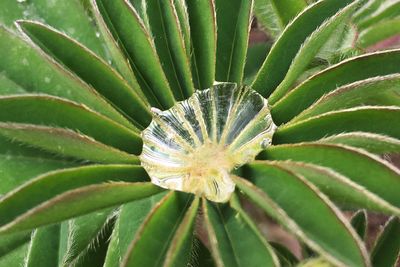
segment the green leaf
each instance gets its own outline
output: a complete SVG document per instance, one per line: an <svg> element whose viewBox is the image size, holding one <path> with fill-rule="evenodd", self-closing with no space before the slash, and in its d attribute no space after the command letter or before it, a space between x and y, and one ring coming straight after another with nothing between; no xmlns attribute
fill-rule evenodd
<svg viewBox="0 0 400 267"><path fill-rule="evenodd" d="M368 17L363 20L359 21L357 24L359 28L359 29L363 30L381 21L396 17L399 15L400 11L400 3L395 1L391 1L382 5L372 14Z"/></svg>
<svg viewBox="0 0 400 267"><path fill-rule="evenodd" d="M272 160L288 160L305 162L328 167L350 179L398 208L400 205L400 197L398 193L400 190L400 172L393 166L377 157L362 150L338 145L334 145L314 143L302 143L304 144L273 146L261 153L259 156L260 159ZM376 177L379 177L379 183L376 182Z"/></svg>
<svg viewBox="0 0 400 267"><path fill-rule="evenodd" d="M196 1L186 1L189 18L190 32L192 47L192 58L191 58L194 83L196 89L204 89L209 88L213 85L215 77L216 53L216 22L214 0L200 0Z"/></svg>
<svg viewBox="0 0 400 267"><path fill-rule="evenodd" d="M27 92L20 86L13 81L7 78L4 74L5 73L0 73L0 95L18 94L22 94Z"/></svg>
<svg viewBox="0 0 400 267"><path fill-rule="evenodd" d="M267 55L270 49L272 44L270 43L255 43L257 44L250 45L247 52L246 61L244 72L244 84L249 85L252 83L256 75Z"/></svg>
<svg viewBox="0 0 400 267"><path fill-rule="evenodd" d="M281 21L283 26L287 25L291 20L305 8L306 8L307 4L304 0L270 0L275 10Z"/></svg>
<svg viewBox="0 0 400 267"><path fill-rule="evenodd" d="M140 87L126 56L119 46L117 42L114 38L112 34L100 12L95 0L90 0L90 11L93 15L95 22L99 29L99 33L103 36L105 45L108 49L111 59L107 62L111 65L119 72L130 85L133 88L140 89ZM144 98L146 98L141 89L136 91Z"/></svg>
<svg viewBox="0 0 400 267"><path fill-rule="evenodd" d="M397 261L400 254L400 219L397 217L392 217L386 224L382 232L378 238L373 249L371 253L371 258L373 266L386 267L390 267L395 266Z"/></svg>
<svg viewBox="0 0 400 267"><path fill-rule="evenodd" d="M68 221L68 235L66 252L64 254L62 261L63 266L67 266L74 265L82 261L84 257L85 259L90 251L91 247L95 246L97 240L102 235L102 233L105 229L107 224L111 218L112 213L112 209L108 209L99 211L82 216L72 220Z"/></svg>
<svg viewBox="0 0 400 267"><path fill-rule="evenodd" d="M269 242L270 246L271 245L275 252L277 256L282 267L287 267L296 266L296 263L297 265L299 261L296 256L294 256L290 250L284 246L279 243L273 242Z"/></svg>
<svg viewBox="0 0 400 267"><path fill-rule="evenodd" d="M400 107L393 107L365 106L356 108L349 109L330 112L301 121L293 123L289 123L279 128L276 132L273 139L273 143L277 144L316 140L328 136L348 132L360 131L381 134L400 139Z"/></svg>
<svg viewBox="0 0 400 267"><path fill-rule="evenodd" d="M135 127L89 86L58 64L54 60L32 44L27 38L23 38L0 26L0 56L2 60L0 62L0 70L8 79L13 81L28 92L35 92L57 96L71 100L86 105L90 108L129 128Z"/></svg>
<svg viewBox="0 0 400 267"><path fill-rule="evenodd" d="M128 116L131 121L136 122L135 125L145 127L151 122L151 116L148 105L139 96L136 91L140 88L132 89L119 74L114 71L107 63L85 47L75 41L67 36L40 23L25 21L19 21L18 24L24 32L28 34L32 40L46 52L57 59L68 68L80 77L111 102L115 106L121 109Z"/></svg>
<svg viewBox="0 0 400 267"><path fill-rule="evenodd" d="M170 87L167 81L153 43L148 32L137 13L127 1L123 0L110 1L102 0L95 0L101 14L104 18L115 39L118 40L118 44L125 53L140 85L150 104L153 106L161 108L170 108L174 103L174 98Z"/></svg>
<svg viewBox="0 0 400 267"><path fill-rule="evenodd" d="M52 155L29 147L24 147L0 135L0 167L1 173L0 196L17 187L29 179L43 173L54 170L73 166L77 164L56 158Z"/></svg>
<svg viewBox="0 0 400 267"><path fill-rule="evenodd" d="M350 4L328 19L322 24L308 37L301 46L292 61L285 77L270 96L268 100L272 104L276 103L280 99L289 91L295 82L301 75L308 65L322 48L326 45L332 35L336 33L337 28L344 26L345 23L358 5L359 1L354 1L354 3Z"/></svg>
<svg viewBox="0 0 400 267"><path fill-rule="evenodd" d="M6 235L2 236L0 240L0 258L7 254L12 252L15 248L16 249L29 241L31 237L31 233L32 232L28 231L26 232L22 232L14 234Z"/></svg>
<svg viewBox="0 0 400 267"><path fill-rule="evenodd" d="M395 74L393 75L381 76L360 81L343 86L338 88L323 96L312 105L295 117L290 123L296 122L331 111L365 105L369 98L380 95L386 92L391 91L400 90L400 74Z"/></svg>
<svg viewBox="0 0 400 267"><path fill-rule="evenodd" d="M278 125L287 122L299 113L308 107L325 94L343 85L378 76L383 76L400 72L400 66L398 63L400 59L400 50L393 50L391 51L380 52L359 56L345 61L326 69L319 73L311 77L295 88L279 101L272 106L271 111L274 120Z"/></svg>
<svg viewBox="0 0 400 267"><path fill-rule="evenodd" d="M235 178L236 184L246 195L266 212L286 227L306 243L310 247L325 257L331 262L338 265L355 266L369 266L367 252L361 241L345 218L335 206L330 202L328 198L317 190L313 185L294 173L281 168L273 163L265 162L258 162L248 166L247 170L247 176L255 183L253 184L241 178Z"/></svg>
<svg viewBox="0 0 400 267"><path fill-rule="evenodd" d="M396 214L400 215L400 209L393 206L378 196L365 189L365 188L353 182L348 178L338 173L331 169L316 165L299 162L288 161L282 162L278 160L275 164L280 167L300 175L315 185L332 200L344 207L352 209L357 208L364 208L391 215Z"/></svg>
<svg viewBox="0 0 400 267"><path fill-rule="evenodd" d="M132 266L161 266L164 261L169 245L173 239L176 232L192 200L192 196L184 193L171 192L166 196L165 196L151 212L136 233L134 240L130 244L121 266L121 267Z"/></svg>
<svg viewBox="0 0 400 267"><path fill-rule="evenodd" d="M367 219L367 214L365 210L359 210L352 216L351 221L350 221L352 226L363 241L364 239L365 241L367 229L368 224Z"/></svg>
<svg viewBox="0 0 400 267"><path fill-rule="evenodd" d="M73 129L91 137L98 141L125 151L138 154L141 150L142 142L139 134L124 127L84 106L67 100L49 96L39 95L20 95L16 96L8 96L0 97L0 121L44 125Z"/></svg>
<svg viewBox="0 0 400 267"><path fill-rule="evenodd" d="M386 20L375 24L368 27L365 31L361 32L358 41L358 45L364 48L366 48L395 35L400 34L400 18L393 18L395 19Z"/></svg>
<svg viewBox="0 0 400 267"><path fill-rule="evenodd" d="M3 257L0 257L0 266L12 266L16 264L23 265L24 261L25 258L29 247L29 243L28 242L15 249L8 254Z"/></svg>
<svg viewBox="0 0 400 267"><path fill-rule="evenodd" d="M136 233L150 212L165 194L166 193L160 193L147 198L124 204L118 214L118 218L115 224L105 262L104 266L109 267L120 266L123 257L126 253L131 242L134 238Z"/></svg>
<svg viewBox="0 0 400 267"><path fill-rule="evenodd" d="M297 14L301 12L307 5L306 0L255 0L255 13L258 21L266 31L274 37L278 35L281 31L291 20L295 18Z"/></svg>
<svg viewBox="0 0 400 267"><path fill-rule="evenodd" d="M353 132L349 133L345 133L333 136L328 137L320 140L319 142L329 144L339 144L346 145L363 149L369 152L376 154L397 153L400 149L400 140L386 136L382 135L362 132Z"/></svg>
<svg viewBox="0 0 400 267"><path fill-rule="evenodd" d="M261 29L274 39L280 35L283 29L283 27L280 20L275 11L271 0L254 0L254 12Z"/></svg>
<svg viewBox="0 0 400 267"><path fill-rule="evenodd" d="M320 25L323 24L326 19L333 16L342 8L353 1L347 0L343 1L329 0L320 1L306 8L285 30L272 48L257 76L256 80L252 83L252 88L256 90L266 97L270 95L273 91L284 79L292 64L293 59L295 58L304 43L313 32L317 30ZM302 65L306 66L309 62L313 58L309 58L309 61L302 62ZM315 53L312 53L314 56L318 49L316 49Z"/></svg>
<svg viewBox="0 0 400 267"><path fill-rule="evenodd" d="M57 225L53 225L37 229L33 233L29 248L25 266L28 267L34 267L38 266L49 267L58 266L58 253L60 237L60 224L55 224Z"/></svg>
<svg viewBox="0 0 400 267"><path fill-rule="evenodd" d="M3 233L20 230L29 229L42 225L53 223L62 220L100 209L113 206L124 202L142 198L153 194L159 191L160 189L148 183L141 182L148 177L142 168L130 166L116 165L102 166L100 165L75 168L52 172L38 177L32 180L3 197L0 201L0 212L7 215L0 218L1 227L0 232ZM30 196L30 201L26 202L26 196ZM43 191L44 186L49 190Z"/></svg>
<svg viewBox="0 0 400 267"><path fill-rule="evenodd" d="M230 1L222 0L215 0L215 4L217 23L217 40L216 81L233 82L240 84L242 81L244 71L246 55L248 44L251 16L253 5L253 0L234 0Z"/></svg>
<svg viewBox="0 0 400 267"><path fill-rule="evenodd" d="M55 153L60 155L93 162L101 163L128 164L139 164L139 159L135 156L121 151L98 142L87 136L77 133L73 131L60 128L38 126L26 124L4 123L0 123L0 134L7 137L11 140L20 142L31 145L49 152Z"/></svg>
<svg viewBox="0 0 400 267"><path fill-rule="evenodd" d="M234 267L245 266L278 266L277 259L266 241L255 227L254 225L249 224L250 220L241 212L233 209L226 205L225 206L214 204L204 201L203 204L203 211L212 253L217 266L230 266Z"/></svg>
<svg viewBox="0 0 400 267"><path fill-rule="evenodd" d="M188 55L181 30L180 22L178 16L173 0L154 0L146 2L146 9L149 26L162 67L174 94L175 99L180 101L185 99L192 95L194 88L190 66L190 59Z"/></svg>
<svg viewBox="0 0 400 267"><path fill-rule="evenodd" d="M79 0L72 0L67 2L60 0L49 1L45 0L25 1L3 0L0 4L0 23L7 26L15 26L14 22L19 19L28 19L40 21L57 29L66 33L73 38L84 44L97 54L107 60L107 54L103 46L103 41L100 36L96 34L97 30L84 8Z"/></svg>
<svg viewBox="0 0 400 267"><path fill-rule="evenodd" d="M195 222L200 201L198 197L196 197L189 208L176 231L175 235L171 241L171 245L168 250L165 259L163 266L166 267L170 266L171 267L179 266L186 267L190 261L191 253L193 249L194 236Z"/></svg>

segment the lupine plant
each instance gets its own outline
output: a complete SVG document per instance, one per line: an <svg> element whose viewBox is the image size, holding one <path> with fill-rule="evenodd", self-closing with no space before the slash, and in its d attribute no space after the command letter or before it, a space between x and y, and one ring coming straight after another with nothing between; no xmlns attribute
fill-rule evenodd
<svg viewBox="0 0 400 267"><path fill-rule="evenodd" d="M223 267L278 266L394 266L400 249L400 171L385 158L400 151L400 50L393 49L369 53L367 47L396 33L399 16L399 2L393 1L322 0L318 1L236 0L0 0L0 119L0 266L54 267L59 266L172 266L214 266ZM283 246L269 241L257 225L252 209L261 211L297 238L304 248L304 263ZM270 35L270 48L261 65L256 67L248 45L254 9L259 22ZM364 240L367 219L365 210L391 217L371 250L367 250ZM349 212L360 210L350 219Z"/></svg>

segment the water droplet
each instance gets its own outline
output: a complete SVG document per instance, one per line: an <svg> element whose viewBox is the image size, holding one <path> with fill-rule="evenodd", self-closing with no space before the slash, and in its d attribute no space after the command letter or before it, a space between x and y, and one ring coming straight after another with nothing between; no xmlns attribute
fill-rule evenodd
<svg viewBox="0 0 400 267"><path fill-rule="evenodd" d="M184 191L205 197L209 200L217 202L227 202L235 189L235 185L230 173L236 168L254 159L259 152L270 144L275 128L269 126L273 124L267 104L261 95L247 87L240 87L232 83L219 83L209 89L195 92L193 96L188 99L177 104L169 110L163 111L157 108L151 108L154 118L150 125L142 133L144 148L140 157L142 166L148 173L153 183L167 189ZM238 106L240 110L231 108Z"/></svg>
<svg viewBox="0 0 400 267"><path fill-rule="evenodd" d="M271 139L268 139L266 138L262 140L260 144L260 145L262 149L266 149L271 143Z"/></svg>
<svg viewBox="0 0 400 267"><path fill-rule="evenodd" d="M17 0L18 3L22 3L27 2L27 0Z"/></svg>
<svg viewBox="0 0 400 267"><path fill-rule="evenodd" d="M28 66L29 65L29 61L25 58L22 59L22 63L24 66Z"/></svg>
<svg viewBox="0 0 400 267"><path fill-rule="evenodd" d="M100 32L96 32L95 34L98 39L100 36Z"/></svg>

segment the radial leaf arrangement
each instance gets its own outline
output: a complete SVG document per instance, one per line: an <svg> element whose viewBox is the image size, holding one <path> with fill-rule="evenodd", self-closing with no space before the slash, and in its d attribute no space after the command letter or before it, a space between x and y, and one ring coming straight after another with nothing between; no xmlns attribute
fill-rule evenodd
<svg viewBox="0 0 400 267"><path fill-rule="evenodd" d="M302 259L281 245L271 242L259 228L251 210L260 210L294 235L315 259L305 261L304 266L393 266L399 253L400 171L382 156L400 152L400 50L393 49L369 53L360 48L356 54L333 48L340 41L343 46L350 31L344 29L352 23L362 30L360 44L365 47L394 34L400 13L399 5L382 1L323 0L319 1L229 0L1 0L0 5L0 182L0 266L111 266L216 266L220 267L295 266ZM269 10L269 24L274 39L264 61L253 76L248 71L255 57L247 46L254 11ZM392 216L372 251L367 251L364 241L367 216L360 210L351 221L341 213L359 209Z"/></svg>

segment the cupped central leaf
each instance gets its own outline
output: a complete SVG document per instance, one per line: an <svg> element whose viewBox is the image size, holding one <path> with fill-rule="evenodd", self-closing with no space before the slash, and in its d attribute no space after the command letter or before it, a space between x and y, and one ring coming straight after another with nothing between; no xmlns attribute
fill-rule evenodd
<svg viewBox="0 0 400 267"><path fill-rule="evenodd" d="M170 109L165 111L153 110L154 116L150 125L142 132L143 142L143 150L140 157L143 166L149 174L153 183L164 188L188 192L203 196L212 201L219 202L227 202L235 187L230 175L232 170L254 159L259 152L271 144L272 136L275 131L276 127L271 117L267 100L249 87L242 87L232 83L219 83L210 88L202 91L197 91L188 99L178 103Z"/></svg>

